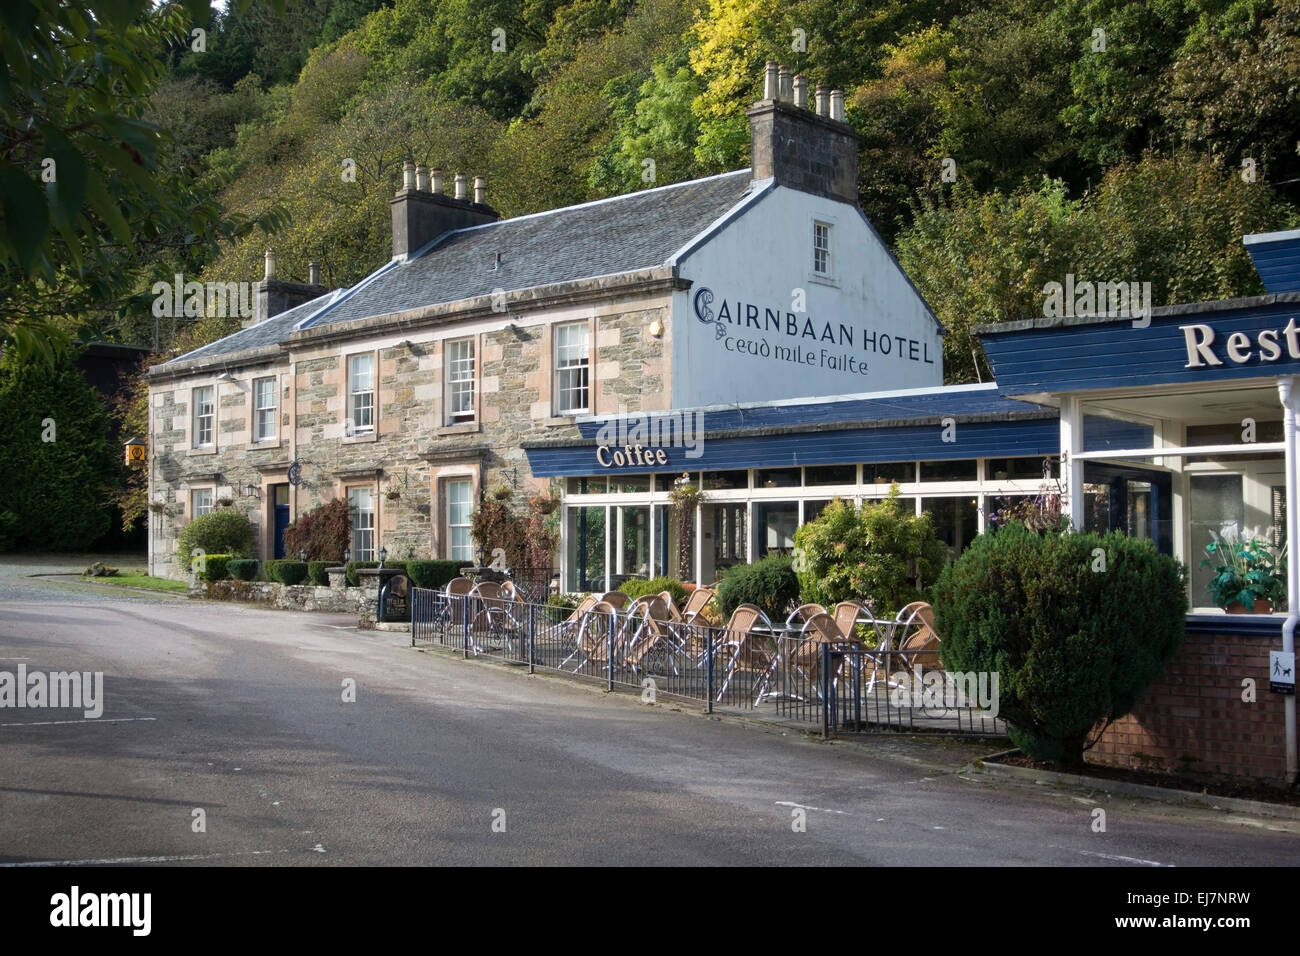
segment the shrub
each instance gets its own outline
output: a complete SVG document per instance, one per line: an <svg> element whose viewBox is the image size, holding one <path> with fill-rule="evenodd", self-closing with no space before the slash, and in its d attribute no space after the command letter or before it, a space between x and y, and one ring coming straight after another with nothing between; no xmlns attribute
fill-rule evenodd
<svg viewBox="0 0 1300 956"><path fill-rule="evenodd" d="M999 674L998 710L1009 723L1013 742L1031 757L1077 766L1106 725L1127 713L1181 645L1187 608L1184 567L1171 557L1158 554L1151 542L1112 532L1103 536L1092 533L1039 534L1014 521L997 531L979 535L958 560L946 567L934 588L934 610L945 669Z"/></svg>
<svg viewBox="0 0 1300 956"><path fill-rule="evenodd" d="M228 565L231 555L225 554L209 554L204 555L204 560L199 575L203 581L214 582L226 579L229 575L228 570Z"/></svg>
<svg viewBox="0 0 1300 956"><path fill-rule="evenodd" d="M724 618L728 618L741 603L755 604L774 620L784 619L790 608L799 599L799 581L795 574L790 556L770 555L751 565L739 565L730 569L717 589L716 601Z"/></svg>
<svg viewBox="0 0 1300 956"><path fill-rule="evenodd" d="M246 515L237 510L222 508L194 518L181 530L178 541L178 560L183 567L188 564L195 548L202 549L209 558L214 554L241 557L250 552L253 539L253 529Z"/></svg>
<svg viewBox="0 0 1300 956"><path fill-rule="evenodd" d="M411 584L417 587L432 589L442 589L453 578L459 576L459 569L467 563L463 561L441 560L411 560L406 562L406 572Z"/></svg>
<svg viewBox="0 0 1300 956"><path fill-rule="evenodd" d="M545 603L546 610L545 614L551 623L556 623L566 620L577 607L581 599L579 594L550 594Z"/></svg>
<svg viewBox="0 0 1300 956"><path fill-rule="evenodd" d="M795 531L796 552L801 554L802 562L798 575L802 600L830 606L848 599L866 600L878 616L890 616L912 601L922 600L946 563L949 553L935 532L929 514L915 515L899 498L896 484L886 500L875 503L864 503L860 509L850 502L833 500L816 520Z"/></svg>
<svg viewBox="0 0 1300 956"><path fill-rule="evenodd" d="M265 569L268 580L292 586L300 583L307 578L308 570L308 563L295 559L282 559L266 562Z"/></svg>
<svg viewBox="0 0 1300 956"><path fill-rule="evenodd" d="M288 526L285 532L285 553L296 555L305 549L308 560L341 562L344 550L350 546L351 526L347 500L340 498L326 502L303 514L294 522Z"/></svg>
<svg viewBox="0 0 1300 956"><path fill-rule="evenodd" d="M227 569L231 577L244 581L253 581L257 576L260 562L256 559L237 559L227 561Z"/></svg>
<svg viewBox="0 0 1300 956"><path fill-rule="evenodd" d="M680 580L665 576L659 576L648 580L642 579L629 579L623 582L620 589L632 599L648 594L657 594L665 590L670 592L674 602L680 606L686 599L689 592Z"/></svg>
<svg viewBox="0 0 1300 956"><path fill-rule="evenodd" d="M356 587L360 585L360 581L355 572L357 569L376 568L380 565L378 561L350 561L345 565L347 582L349 586Z"/></svg>
<svg viewBox="0 0 1300 956"><path fill-rule="evenodd" d="M308 561L308 577L311 584L324 587L329 585L329 581L327 571L328 567L337 566L337 562L321 560Z"/></svg>
<svg viewBox="0 0 1300 956"><path fill-rule="evenodd" d="M99 577L104 576L116 576L120 573L118 569L97 561L93 563L83 572L83 576Z"/></svg>

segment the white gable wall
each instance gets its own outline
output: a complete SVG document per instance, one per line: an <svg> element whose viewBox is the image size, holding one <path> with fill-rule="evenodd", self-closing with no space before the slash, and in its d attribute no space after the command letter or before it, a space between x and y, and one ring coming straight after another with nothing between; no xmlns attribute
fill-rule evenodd
<svg viewBox="0 0 1300 956"><path fill-rule="evenodd" d="M672 406L678 408L779 399L837 395L942 385L943 378L941 338L936 320L859 211L847 204L778 186L678 262L680 274L694 284L673 297ZM832 225L832 276L828 281L813 272L813 221ZM799 311L798 290L803 290L803 311Z"/></svg>

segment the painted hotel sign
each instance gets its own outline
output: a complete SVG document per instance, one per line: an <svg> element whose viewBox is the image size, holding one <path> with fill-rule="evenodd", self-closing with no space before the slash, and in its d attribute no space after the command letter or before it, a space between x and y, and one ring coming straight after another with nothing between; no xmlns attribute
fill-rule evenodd
<svg viewBox="0 0 1300 956"><path fill-rule="evenodd" d="M715 338L722 341L723 348L733 354L786 362L796 366L867 375L872 361L901 361L933 366L937 359L928 341L818 318L806 312L798 312L768 303L760 305L737 298L717 297L709 287L699 287L691 296L692 311L700 323L713 326Z"/></svg>

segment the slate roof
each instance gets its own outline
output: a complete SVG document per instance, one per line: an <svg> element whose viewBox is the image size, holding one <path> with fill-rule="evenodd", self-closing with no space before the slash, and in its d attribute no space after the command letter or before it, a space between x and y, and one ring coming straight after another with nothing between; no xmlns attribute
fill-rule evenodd
<svg viewBox="0 0 1300 956"><path fill-rule="evenodd" d="M310 325L314 326L395 313L428 305L490 295L497 288L508 292L568 281L625 273L661 265L740 201L753 183L749 169L449 232L424 253L375 278Z"/></svg>
<svg viewBox="0 0 1300 956"><path fill-rule="evenodd" d="M338 297L344 290L338 289L234 333L166 362L164 366L186 361L215 357L250 350L275 346L287 339L297 325L313 313Z"/></svg>
<svg viewBox="0 0 1300 956"><path fill-rule="evenodd" d="M351 289L337 291L197 349L164 364L219 356L284 343L300 323L328 304L308 325L314 327L488 295L499 288L508 292L563 282L631 272L666 264L678 251L739 203L753 185L749 168L720 175L452 231L408 261L386 263Z"/></svg>

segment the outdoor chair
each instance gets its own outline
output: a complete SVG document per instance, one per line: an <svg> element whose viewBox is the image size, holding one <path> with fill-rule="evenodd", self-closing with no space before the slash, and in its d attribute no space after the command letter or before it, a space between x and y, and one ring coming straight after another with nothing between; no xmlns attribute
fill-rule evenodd
<svg viewBox="0 0 1300 956"><path fill-rule="evenodd" d="M898 642L899 660L904 670L910 672L917 663L924 669L928 665L939 666L940 638L934 628L933 610L927 602L913 602L899 612L898 619L901 623L901 636Z"/></svg>
<svg viewBox="0 0 1300 956"><path fill-rule="evenodd" d="M761 609L751 604L741 604L733 612L718 647L719 652L729 653L725 678L716 700L721 700L736 673L742 670L763 674L771 665L775 656L773 648L772 624ZM765 633L755 634L755 628L763 628Z"/></svg>
<svg viewBox="0 0 1300 956"><path fill-rule="evenodd" d="M577 656L581 658L573 669L578 672L589 663L607 663L609 658L608 651L608 640L610 620L617 618L617 608L605 601L597 601L583 615L578 625L577 644L573 652L560 665L561 669Z"/></svg>
<svg viewBox="0 0 1300 956"><path fill-rule="evenodd" d="M827 609L822 605L815 603L808 603L800 606L790 613L785 622L787 629L800 628L814 615L827 613Z"/></svg>
<svg viewBox="0 0 1300 956"><path fill-rule="evenodd" d="M514 640L520 628L519 621L510 613L509 604L505 596L501 585L494 582L483 581L478 583L470 592L471 624L471 632L475 634L485 634L502 640L508 653L514 655Z"/></svg>
<svg viewBox="0 0 1300 956"><path fill-rule="evenodd" d="M681 616L686 623L694 623L696 619L715 597L715 591L710 588L701 586L694 589L690 594L681 612Z"/></svg>
<svg viewBox="0 0 1300 956"><path fill-rule="evenodd" d="M599 600L609 604L617 610L624 608L630 600L627 594L614 590L606 592L600 596Z"/></svg>
<svg viewBox="0 0 1300 956"><path fill-rule="evenodd" d="M450 625L457 626L465 622L463 616L465 605L463 598L474 588L474 582L467 577L454 577L446 585L445 592L450 608L448 619Z"/></svg>

